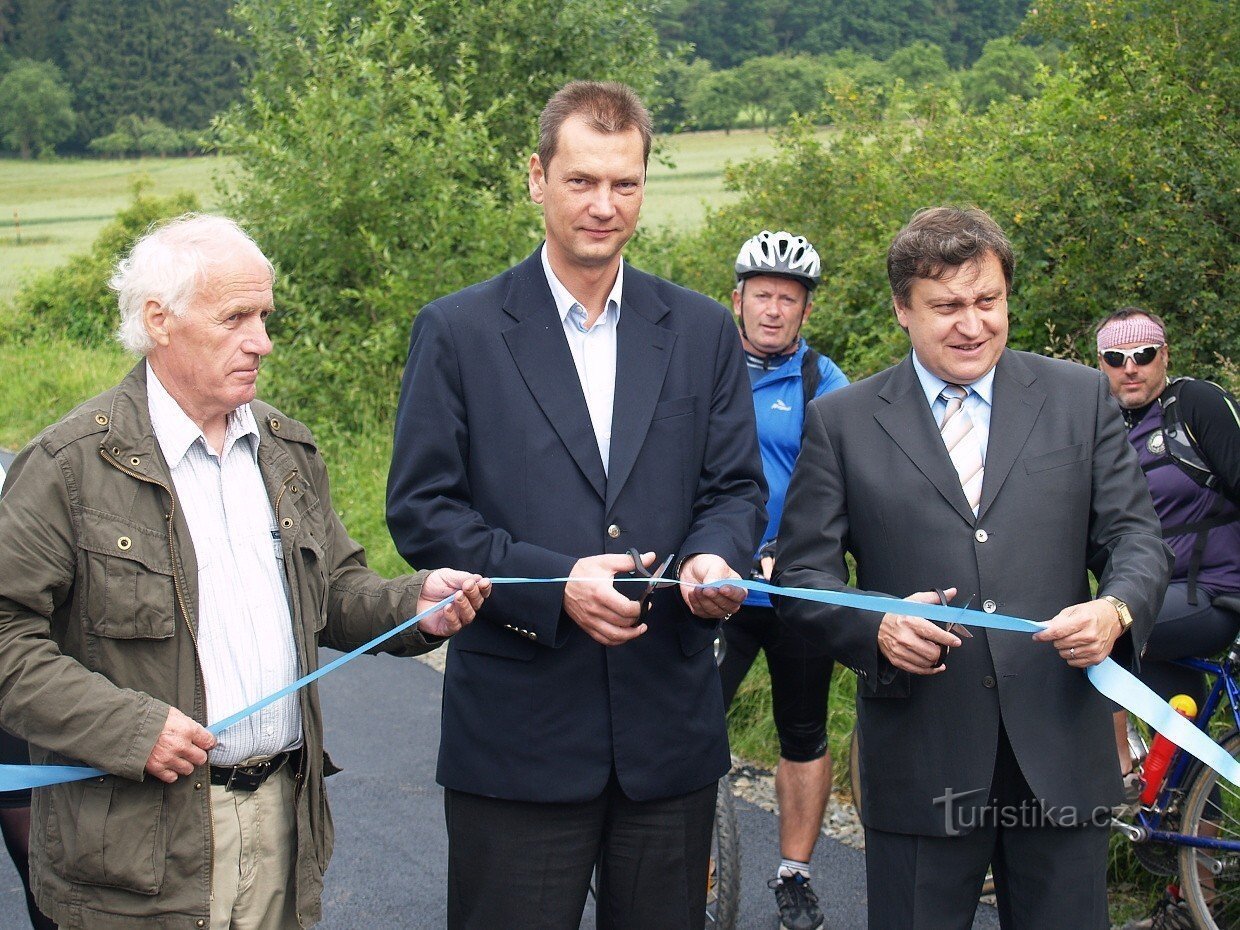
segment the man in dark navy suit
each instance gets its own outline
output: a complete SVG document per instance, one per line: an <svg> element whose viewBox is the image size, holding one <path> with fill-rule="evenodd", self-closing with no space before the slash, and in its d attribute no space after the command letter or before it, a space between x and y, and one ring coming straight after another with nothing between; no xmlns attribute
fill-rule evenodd
<svg viewBox="0 0 1240 930"><path fill-rule="evenodd" d="M598 926L605 928L702 928L715 783L730 767L723 703L712 647L722 621L740 606L745 592L734 586L659 588L640 606L645 585L612 585L613 576L634 570L633 549L646 569L673 553L681 582L702 583L740 577L734 567L747 566L765 525L763 481L747 375L729 315L718 303L625 265L620 253L635 229L643 197L651 134L649 115L629 87L574 81L551 98L540 119L539 150L530 158L529 189L544 214L547 242L526 260L497 277L429 304L416 318L402 389L388 492L388 522L398 547L411 564L455 563L492 576L569 577L568 583L501 586L475 624L456 637L445 681L438 780L444 787L449 840L449 927L577 927L593 868L598 867Z"/></svg>

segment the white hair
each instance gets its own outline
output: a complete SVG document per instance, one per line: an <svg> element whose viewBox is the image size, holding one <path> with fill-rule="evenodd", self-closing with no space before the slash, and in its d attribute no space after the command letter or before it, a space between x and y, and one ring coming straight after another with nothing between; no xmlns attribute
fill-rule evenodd
<svg viewBox="0 0 1240 930"><path fill-rule="evenodd" d="M274 268L250 236L233 220L217 215L186 213L148 232L136 242L126 257L119 261L108 285L117 295L121 321L115 336L126 350L144 357L155 345L145 328L144 309L148 301L157 301L175 316L181 316L208 285L211 271L234 256L237 249L251 249L262 259L274 280Z"/></svg>

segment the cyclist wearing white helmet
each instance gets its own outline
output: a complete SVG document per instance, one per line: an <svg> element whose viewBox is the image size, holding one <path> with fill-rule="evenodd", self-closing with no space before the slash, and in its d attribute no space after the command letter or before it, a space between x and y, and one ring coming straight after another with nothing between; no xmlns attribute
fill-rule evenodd
<svg viewBox="0 0 1240 930"><path fill-rule="evenodd" d="M763 231L743 243L735 264L737 282L732 298L750 375L764 472L769 488L768 525L755 561L753 577L769 580L785 493L800 446L805 406L808 400L849 383L836 364L809 347L799 332L812 310L812 292L820 280L821 262L813 246L803 237L784 231ZM782 925L790 930L812 930L823 925L823 915L810 884L810 859L820 830L832 782L832 761L827 750L826 721L833 662L828 656L807 657L797 637L781 636L781 626L766 594L752 594L724 628L727 649L721 669L725 703L729 704L760 649L765 652L772 685L773 714L780 741L780 761L775 779L780 811L780 863L769 885L775 892Z"/></svg>

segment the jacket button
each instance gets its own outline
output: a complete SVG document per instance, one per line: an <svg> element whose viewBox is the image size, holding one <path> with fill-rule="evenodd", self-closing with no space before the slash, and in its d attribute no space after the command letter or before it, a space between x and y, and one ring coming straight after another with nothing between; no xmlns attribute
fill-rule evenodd
<svg viewBox="0 0 1240 930"><path fill-rule="evenodd" d="M293 520L287 517L282 519L281 524L282 528L286 529L290 529L293 525Z"/></svg>
<svg viewBox="0 0 1240 930"><path fill-rule="evenodd" d="M201 782L196 782L193 787L197 791L202 789L203 785Z"/></svg>
<svg viewBox="0 0 1240 930"><path fill-rule="evenodd" d="M107 425L109 421L107 416L101 413L95 415L95 422L100 425Z"/></svg>
<svg viewBox="0 0 1240 930"><path fill-rule="evenodd" d="M142 463L139 457L135 456L130 458L130 462L131 466L137 467Z"/></svg>
<svg viewBox="0 0 1240 930"><path fill-rule="evenodd" d="M997 603L991 599L984 600L982 607L983 611L987 613L995 613L997 610Z"/></svg>
<svg viewBox="0 0 1240 930"><path fill-rule="evenodd" d="M196 922L196 926L201 928L206 926L204 919L198 919Z"/></svg>
<svg viewBox="0 0 1240 930"><path fill-rule="evenodd" d="M988 533L983 529L978 529L975 533L975 538L978 543L985 543L988 539Z"/></svg>
<svg viewBox="0 0 1240 930"><path fill-rule="evenodd" d="M620 527L616 524L611 524L607 529L607 533L610 538L614 539L619 537L621 533Z"/></svg>
<svg viewBox="0 0 1240 930"><path fill-rule="evenodd" d="M278 432L281 428L281 421L273 417L270 421L270 427L273 431Z"/></svg>
<svg viewBox="0 0 1240 930"><path fill-rule="evenodd" d="M982 684L987 688L994 688L996 684L995 677L988 675L983 678Z"/></svg>
<svg viewBox="0 0 1240 930"><path fill-rule="evenodd" d="M127 551L131 548L132 544L130 537L126 536L118 537L117 544L118 548L122 551Z"/></svg>

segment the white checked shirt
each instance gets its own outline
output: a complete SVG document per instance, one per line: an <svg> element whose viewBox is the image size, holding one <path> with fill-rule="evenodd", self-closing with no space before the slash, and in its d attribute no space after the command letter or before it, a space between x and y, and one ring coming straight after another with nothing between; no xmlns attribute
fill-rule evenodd
<svg viewBox="0 0 1240 930"><path fill-rule="evenodd" d="M298 663L277 525L257 462L259 433L249 404L230 413L221 456L211 451L200 428L186 415L147 365L148 405L154 432L170 469L178 501L188 524L198 565L198 614L197 649L205 683L209 722L219 721L297 679ZM301 744L301 712L295 694L284 698L224 731L209 756L212 765L234 765L254 758L265 758Z"/></svg>
<svg viewBox="0 0 1240 930"><path fill-rule="evenodd" d="M551 268L544 243L541 255L543 267L559 314L585 397L605 473L608 473L616 373L617 328L621 309L623 266L621 261L615 282L608 296L604 311L590 328L585 328L586 311L557 278Z"/></svg>

